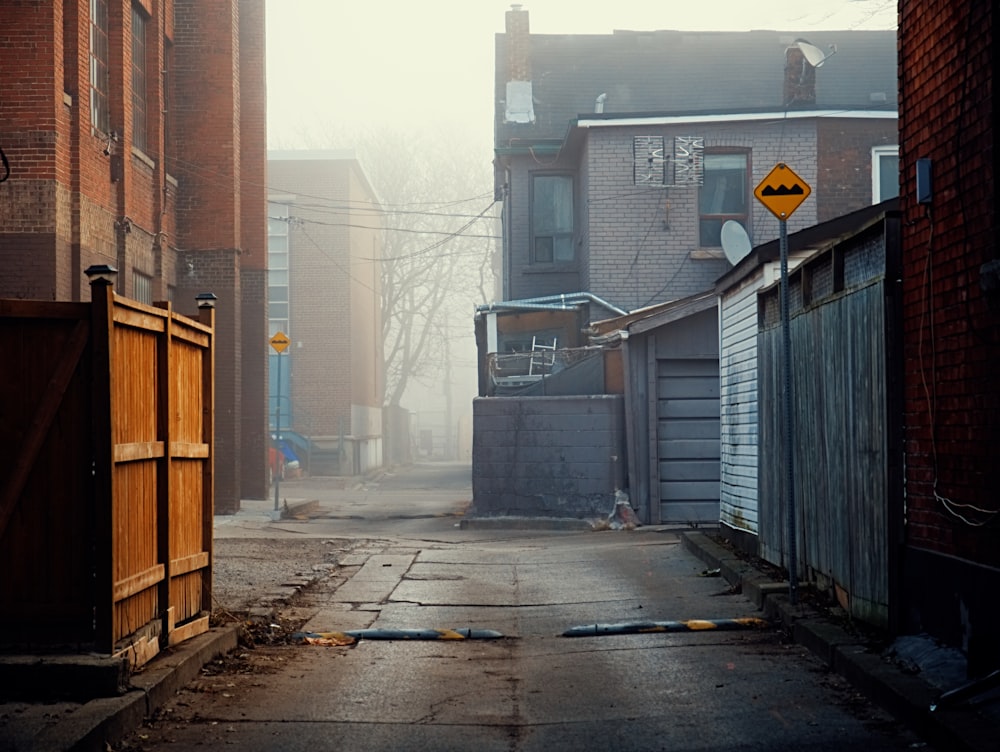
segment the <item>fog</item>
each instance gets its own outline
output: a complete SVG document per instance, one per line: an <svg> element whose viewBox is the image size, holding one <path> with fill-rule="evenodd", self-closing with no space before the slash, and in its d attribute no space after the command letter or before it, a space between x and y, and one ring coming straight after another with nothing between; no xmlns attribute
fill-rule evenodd
<svg viewBox="0 0 1000 752"><path fill-rule="evenodd" d="M366 156L386 133L406 134L416 145L430 140L455 146L455 152L469 157L462 186L469 195L455 195L455 180L430 180L420 205L445 214L460 200L462 215L484 214L484 221L464 227L453 218L442 216L440 230L480 237L477 245L459 238L441 246L441 263L451 263L451 254L488 254L481 237L498 230L487 218L499 216L499 206L492 206L492 143L495 34L502 33L509 2L469 0L334 2L327 0L271 0L267 5L268 140L270 148L356 149L366 171L377 172L374 164L365 165ZM895 29L896 0L821 0L809 3L733 0L684 4L646 0L584 4L576 0L526 0L532 34L607 34L617 29L731 30L776 29L807 34L810 29ZM452 283L457 289L435 324L449 350L428 355L430 362L409 380L401 405L414 412L416 427L434 429L438 452L455 446L455 436L441 442L439 425L456 425L470 410L476 387L473 305L490 301L472 299L469 293L482 285L460 275ZM406 247L410 253L433 247L441 235L429 234ZM391 186L380 185L372 174L373 187L382 195L391 195Z"/></svg>

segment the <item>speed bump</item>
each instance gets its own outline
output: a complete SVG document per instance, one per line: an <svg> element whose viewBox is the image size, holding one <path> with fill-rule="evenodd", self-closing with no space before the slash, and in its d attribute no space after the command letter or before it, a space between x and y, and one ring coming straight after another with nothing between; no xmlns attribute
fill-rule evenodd
<svg viewBox="0 0 1000 752"><path fill-rule="evenodd" d="M765 628L771 626L767 620L753 617L731 619L668 621L650 621L610 624L599 624L576 626L565 631L561 636L572 637L677 632L716 631L727 631Z"/></svg>
<svg viewBox="0 0 1000 752"><path fill-rule="evenodd" d="M484 640L500 639L504 637L502 633L492 630L464 628L460 629L388 629L373 628L336 632L297 632L292 638L310 644L337 645L350 645L362 639L375 640Z"/></svg>

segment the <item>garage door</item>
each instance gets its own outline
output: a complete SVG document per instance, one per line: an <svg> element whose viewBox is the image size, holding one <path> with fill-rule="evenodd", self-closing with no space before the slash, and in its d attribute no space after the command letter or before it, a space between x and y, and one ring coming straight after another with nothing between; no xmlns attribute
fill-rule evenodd
<svg viewBox="0 0 1000 752"><path fill-rule="evenodd" d="M656 433L660 523L717 523L719 519L720 475L720 433L719 366L717 360L662 359L657 361L657 418Z"/></svg>

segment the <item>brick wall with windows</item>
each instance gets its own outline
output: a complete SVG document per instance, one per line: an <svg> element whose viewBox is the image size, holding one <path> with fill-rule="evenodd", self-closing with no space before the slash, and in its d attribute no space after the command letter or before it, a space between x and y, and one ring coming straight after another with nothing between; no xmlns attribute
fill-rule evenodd
<svg viewBox="0 0 1000 752"><path fill-rule="evenodd" d="M290 356L292 368L291 394L294 429L304 435L335 437L342 432L360 437L381 435L381 405L384 379L380 306L382 238L379 230L369 229L377 222L375 194L353 156L337 152L313 152L306 155L275 153L268 164L268 183L273 193L272 202L284 199L288 218L288 288Z"/></svg>
<svg viewBox="0 0 1000 752"><path fill-rule="evenodd" d="M0 145L11 163L11 177L0 186L0 265L17 273L0 275L0 296L54 300L88 300L90 292L82 270L92 264L109 263L119 267L117 293L164 301L189 283L186 266L177 264L177 248L222 252L239 261L245 240L247 259L264 269L264 143L263 0L70 0L50 3L21 3L3 19L5 95L0 99ZM232 300L234 324L217 339L220 362L237 363L243 352L239 322L267 316L263 297L252 301L253 310L244 311L238 272L216 281L229 287L209 290ZM216 388L220 405L237 406L243 385L233 380ZM237 454L244 443L235 428L218 447ZM237 483L218 487L230 496L225 506L238 505L242 490ZM265 406L256 408L257 445L263 447ZM266 478L266 452L261 448L257 477ZM247 68L241 66L240 39L248 39ZM265 379L258 367L250 387L260 392ZM254 355L258 364L264 360L266 340L261 340ZM217 451L217 466L239 462ZM249 102L247 118L241 118L241 99Z"/></svg>
<svg viewBox="0 0 1000 752"><path fill-rule="evenodd" d="M1000 299L990 293L990 268L998 263L995 190L992 80L996 59L990 2L963 4L960 8L944 0L900 2L900 127L901 205L903 209L903 296L906 550L905 570L907 627L926 630L968 651L971 671L998 668L1000 659L995 633L1000 612L994 595L1000 586L1000 504L995 470L1000 451L1000 387L995 368L1000 359ZM916 161L924 158L932 160L932 194L928 204L916 204Z"/></svg>
<svg viewBox="0 0 1000 752"><path fill-rule="evenodd" d="M817 210L817 222L824 222L874 203L871 184L872 164L872 147L896 145L899 139L898 124L896 120L849 120L825 117L817 119L817 152L818 162L816 194Z"/></svg>

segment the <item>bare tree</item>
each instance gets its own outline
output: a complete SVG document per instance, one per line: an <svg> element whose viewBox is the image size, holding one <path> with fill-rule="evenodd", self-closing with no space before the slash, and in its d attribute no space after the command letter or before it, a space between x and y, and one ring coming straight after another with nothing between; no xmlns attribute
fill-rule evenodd
<svg viewBox="0 0 1000 752"><path fill-rule="evenodd" d="M474 303L493 298L496 236L489 151L462 139L383 130L365 135L356 145L361 164L381 200L385 234L382 263L382 314L385 369L385 405L399 405L413 380L425 382L441 378L448 359L448 330L464 318L470 328Z"/></svg>

